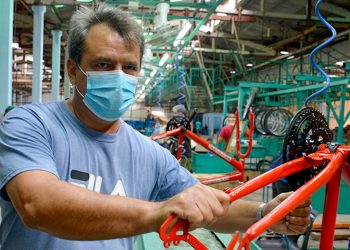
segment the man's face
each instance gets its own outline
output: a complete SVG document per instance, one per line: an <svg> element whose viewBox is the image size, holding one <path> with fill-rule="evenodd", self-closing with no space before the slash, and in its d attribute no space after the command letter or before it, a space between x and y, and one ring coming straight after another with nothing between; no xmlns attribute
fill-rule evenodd
<svg viewBox="0 0 350 250"><path fill-rule="evenodd" d="M228 118L228 125L234 125L235 123L235 115L233 114L229 114L227 120Z"/></svg>
<svg viewBox="0 0 350 250"><path fill-rule="evenodd" d="M80 64L83 71L104 71L121 70L128 75L138 76L140 69L140 59L141 55L139 46L136 44L131 44L123 40L123 38L115 31L111 29L105 24L102 23L92 26L85 40L85 45ZM79 69L72 60L68 65L68 69L70 74L70 81L77 86L80 92L84 95L86 91L86 77Z"/></svg>

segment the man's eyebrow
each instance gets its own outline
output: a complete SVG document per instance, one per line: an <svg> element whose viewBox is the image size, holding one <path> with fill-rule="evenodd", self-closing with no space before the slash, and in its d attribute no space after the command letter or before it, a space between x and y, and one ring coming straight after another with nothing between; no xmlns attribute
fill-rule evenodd
<svg viewBox="0 0 350 250"><path fill-rule="evenodd" d="M94 64L96 62L104 61L105 62L112 62L112 60L110 58L101 56L102 57L98 57L94 59L93 60Z"/></svg>

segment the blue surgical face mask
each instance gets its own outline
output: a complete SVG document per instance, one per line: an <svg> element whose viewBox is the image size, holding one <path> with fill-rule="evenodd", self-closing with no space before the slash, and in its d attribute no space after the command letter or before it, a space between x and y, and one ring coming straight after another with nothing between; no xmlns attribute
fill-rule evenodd
<svg viewBox="0 0 350 250"><path fill-rule="evenodd" d="M87 76L87 84L85 96L82 95L80 91L76 88L79 94L83 97L83 101L88 108L99 118L106 121L115 121L119 119L133 103L137 82L137 77L126 74L122 70L85 72L78 66L81 71Z"/></svg>

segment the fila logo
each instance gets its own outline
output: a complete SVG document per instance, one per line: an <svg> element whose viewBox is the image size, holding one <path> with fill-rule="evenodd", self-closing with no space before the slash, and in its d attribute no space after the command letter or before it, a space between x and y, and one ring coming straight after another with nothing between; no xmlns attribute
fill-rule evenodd
<svg viewBox="0 0 350 250"><path fill-rule="evenodd" d="M84 181L88 181L87 185L81 183L73 182L69 182L74 185L94 191L100 193L100 191L103 179L101 175L96 177L95 175L80 171L76 170L72 170L71 173L71 178L77 180ZM115 185L114 189L112 190L111 195L113 195L126 196L125 191L123 184L120 179L118 180Z"/></svg>

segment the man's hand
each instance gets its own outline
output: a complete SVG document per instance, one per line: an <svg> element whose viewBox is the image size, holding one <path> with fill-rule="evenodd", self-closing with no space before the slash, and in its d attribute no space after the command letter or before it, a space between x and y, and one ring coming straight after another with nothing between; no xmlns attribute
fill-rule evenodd
<svg viewBox="0 0 350 250"><path fill-rule="evenodd" d="M306 230L310 222L310 215L311 209L310 207L311 203L311 199L308 199L302 203L285 217L272 226L270 229L278 233L290 235L303 234ZM269 202L266 205L263 210L263 214L265 215L275 208L277 206L292 194L294 192L290 192L286 193L282 193Z"/></svg>
<svg viewBox="0 0 350 250"><path fill-rule="evenodd" d="M187 220L189 223L189 229L192 230L199 227L204 227L213 224L217 218L227 213L229 206L229 196L224 192L202 184L199 184L187 189L168 200L160 203L159 215L160 223L159 227L172 213L176 214L179 218Z"/></svg>

